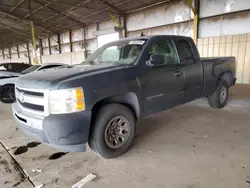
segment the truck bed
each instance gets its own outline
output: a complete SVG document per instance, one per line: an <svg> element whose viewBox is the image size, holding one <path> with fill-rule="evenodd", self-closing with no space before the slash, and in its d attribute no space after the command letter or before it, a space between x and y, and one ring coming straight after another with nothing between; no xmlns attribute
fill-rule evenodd
<svg viewBox="0 0 250 188"><path fill-rule="evenodd" d="M216 87L217 78L220 74L222 72L230 72L232 79L232 81L235 77L235 57L207 57L205 58L201 58L202 64L203 64L204 74L204 85L203 96L208 96L212 94L215 91Z"/></svg>

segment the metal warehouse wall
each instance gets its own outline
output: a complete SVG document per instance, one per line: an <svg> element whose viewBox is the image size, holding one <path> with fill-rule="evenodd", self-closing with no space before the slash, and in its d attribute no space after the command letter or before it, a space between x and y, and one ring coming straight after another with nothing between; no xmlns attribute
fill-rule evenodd
<svg viewBox="0 0 250 188"><path fill-rule="evenodd" d="M250 51L249 39L250 29L250 0L200 0L199 29L199 35L198 46L201 56L219 56L232 55L237 58L237 71L238 83L250 83L250 59L247 52ZM185 0L181 1L168 3L164 6L152 8L147 10L135 13L131 13L127 15L127 32L128 36L139 36L143 31L146 35L165 34L183 35L193 37L193 21L194 15ZM46 63L58 61L71 64L76 63L81 63L84 59L84 53L83 44L84 34L87 41L87 49L91 54L97 47L97 39L94 34L97 30L97 29L107 33L111 31L115 24L113 21L108 20L98 24L94 24L85 29L81 28L72 31L72 46L73 52L70 52L69 36L69 32L62 33L60 34L62 53L59 54L57 43L51 40L51 55L49 55L48 38L43 38L42 43L44 48L43 51L42 62ZM20 44L19 48L20 52L20 58L17 58L17 54L12 47L12 61L27 61L27 55L24 47L22 52L22 48ZM6 49L4 54L9 54L8 49ZM57 39L57 35L51 38ZM0 62L3 62L0 56ZM29 54L33 54L31 50Z"/></svg>
<svg viewBox="0 0 250 188"><path fill-rule="evenodd" d="M241 83L250 84L250 59L248 51L250 51L250 46L249 42L250 38L250 0L200 0L200 12L199 31L198 48L202 57L214 56L235 56L237 63L237 83ZM166 34L183 35L193 37L193 16L192 12L185 2L187 1L181 1L181 2L169 4L161 7L129 15L127 21L128 36L139 36L141 32L143 32L148 35L159 34Z"/></svg>

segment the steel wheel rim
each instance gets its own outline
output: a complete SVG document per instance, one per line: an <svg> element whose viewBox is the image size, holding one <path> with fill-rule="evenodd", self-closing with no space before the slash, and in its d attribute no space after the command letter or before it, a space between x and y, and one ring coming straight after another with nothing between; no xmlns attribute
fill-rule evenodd
<svg viewBox="0 0 250 188"><path fill-rule="evenodd" d="M220 92L220 103L224 103L226 99L227 95L227 90L225 86L222 86Z"/></svg>
<svg viewBox="0 0 250 188"><path fill-rule="evenodd" d="M124 145L128 139L130 134L130 124L128 120L124 117L120 116L117 116L115 117L109 121L106 127L104 135L105 139L105 144L106 142L107 146L113 149L119 148L120 147Z"/></svg>

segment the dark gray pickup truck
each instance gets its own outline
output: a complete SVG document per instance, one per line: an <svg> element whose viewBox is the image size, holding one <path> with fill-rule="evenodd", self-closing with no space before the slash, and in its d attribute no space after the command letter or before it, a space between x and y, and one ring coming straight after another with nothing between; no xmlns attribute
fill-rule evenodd
<svg viewBox="0 0 250 188"><path fill-rule="evenodd" d="M228 97L228 90L235 82L235 57L209 58L201 59L192 38L177 36L142 36L144 37L128 38L107 44L97 50L82 64L46 70L22 76L17 81L15 90L17 101L13 105L13 115L20 127L28 134L44 143L65 151L86 151L86 143L97 153L106 158L115 158L127 151L135 134L137 119L177 106L202 97L207 97L211 108L221 108L226 105Z"/></svg>

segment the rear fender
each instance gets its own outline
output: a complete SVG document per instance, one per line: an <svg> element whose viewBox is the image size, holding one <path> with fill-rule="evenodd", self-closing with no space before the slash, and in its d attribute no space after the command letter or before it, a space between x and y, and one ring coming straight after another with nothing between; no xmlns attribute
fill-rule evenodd
<svg viewBox="0 0 250 188"><path fill-rule="evenodd" d="M234 84L234 80L233 75L231 72L223 72L225 73L221 73L218 77L219 80L222 80L226 82L228 86L232 86Z"/></svg>

